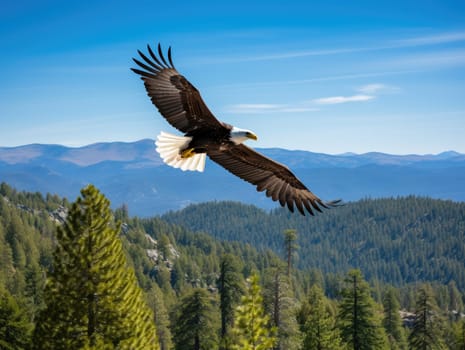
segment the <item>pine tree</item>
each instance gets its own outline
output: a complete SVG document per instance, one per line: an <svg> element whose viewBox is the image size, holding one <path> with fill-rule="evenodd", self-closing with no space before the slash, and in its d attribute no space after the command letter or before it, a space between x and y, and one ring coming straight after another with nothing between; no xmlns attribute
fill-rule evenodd
<svg viewBox="0 0 465 350"><path fill-rule="evenodd" d="M400 317L399 310L400 307L399 302L395 294L395 288L389 287L386 292L383 299L384 315L383 321L383 325L387 335L390 349L406 349L406 340L404 331L402 327L402 321Z"/></svg>
<svg viewBox="0 0 465 350"><path fill-rule="evenodd" d="M462 320L459 322L454 323L454 345L453 349L460 350L465 350L465 320Z"/></svg>
<svg viewBox="0 0 465 350"><path fill-rule="evenodd" d="M289 279L290 277L290 273L292 265L292 256L297 246L295 242L297 238L297 231L294 229L288 229L284 231L284 241L286 254L287 264L287 275Z"/></svg>
<svg viewBox="0 0 465 350"><path fill-rule="evenodd" d="M292 350L300 348L301 336L297 319L297 304L298 302L294 296L294 292L290 285L288 276L284 273L282 268L278 267L265 270L264 287L263 295L266 312L271 316L271 324L277 329L277 343L274 348L276 350Z"/></svg>
<svg viewBox="0 0 465 350"><path fill-rule="evenodd" d="M457 287L457 286L454 280L453 280L448 283L448 287L450 296L450 302L449 309L456 312L461 312L464 310L464 306L461 294Z"/></svg>
<svg viewBox="0 0 465 350"><path fill-rule="evenodd" d="M338 350L343 348L339 332L335 327L335 317L331 314L328 300L325 297L321 288L316 285L313 285L309 292L308 303L308 314L307 319L303 328L304 332L303 349L310 350Z"/></svg>
<svg viewBox="0 0 465 350"><path fill-rule="evenodd" d="M40 315L36 325L34 345L38 349L159 349L151 310L147 306L137 282L133 269L128 266L119 235L119 225L114 224L108 200L93 186L89 185L81 190L81 195L73 205L64 225L57 229L57 245L54 256L53 268L48 279L44 296L46 307Z"/></svg>
<svg viewBox="0 0 465 350"><path fill-rule="evenodd" d="M432 291L430 286L424 285L418 290L417 295L415 311L415 316L413 324L413 328L408 339L411 348L421 350L428 350L445 349L442 337L443 321L439 313L439 309L434 299Z"/></svg>
<svg viewBox="0 0 465 350"><path fill-rule="evenodd" d="M217 348L217 330L215 326L216 320L214 301L209 292L201 288L195 288L181 299L173 325L173 338L176 350L211 350Z"/></svg>
<svg viewBox="0 0 465 350"><path fill-rule="evenodd" d="M232 331L234 337L232 347L233 350L271 350L276 343L276 330L269 327L269 317L265 314L263 304L263 298L261 295L261 289L259 285L259 279L257 274L253 274L248 280L248 287L246 293L242 298L241 304L236 308L234 325Z"/></svg>
<svg viewBox="0 0 465 350"><path fill-rule="evenodd" d="M381 349L385 348L385 335L382 328L380 320L376 313L376 305L370 295L370 289L368 283L364 281L360 270L350 270L345 281L346 287L341 291L342 297L339 309L338 321L343 341L350 345L350 348L356 350L366 350Z"/></svg>
<svg viewBox="0 0 465 350"><path fill-rule="evenodd" d="M156 327L157 333L158 338L160 346L160 350L169 350L173 347L171 331L169 327L170 325L169 318L165 303L163 294L157 284L153 284L152 288L148 291L147 296L148 304L154 312L154 319Z"/></svg>
<svg viewBox="0 0 465 350"><path fill-rule="evenodd" d="M232 327L234 318L234 310L240 301L244 289L243 286L243 279L240 273L240 267L237 258L231 254L224 254L221 259L220 264L220 275L218 279L218 288L220 296L221 328L221 344L220 348L226 348L229 341L227 335L228 331Z"/></svg>
<svg viewBox="0 0 465 350"><path fill-rule="evenodd" d="M16 301L10 293L0 287L0 349L9 350L18 350L29 349L32 326L23 310L19 306Z"/></svg>

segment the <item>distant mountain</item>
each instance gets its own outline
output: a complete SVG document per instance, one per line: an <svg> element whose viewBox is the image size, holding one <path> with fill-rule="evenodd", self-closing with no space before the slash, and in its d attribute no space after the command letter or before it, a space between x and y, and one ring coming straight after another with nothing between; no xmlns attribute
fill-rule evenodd
<svg viewBox="0 0 465 350"><path fill-rule="evenodd" d="M214 200L232 200L255 204L264 209L275 208L275 204L262 193L257 193L252 186L233 176L209 160L204 173L183 172L164 165L154 149L153 140L142 140L137 142L125 143L121 142L99 143L77 148L54 145L35 144L16 147L0 147L0 181L4 181L21 190L55 193L73 200L85 184L93 183L110 199L114 207L127 204L132 215L149 216L184 207L188 204ZM370 197L375 198L410 195L411 194L465 202L465 155L452 151L441 153L437 155L393 155L378 153L329 155L304 151L295 151L273 148L259 150L265 154L289 166L316 194L325 199L342 198L345 202Z"/></svg>

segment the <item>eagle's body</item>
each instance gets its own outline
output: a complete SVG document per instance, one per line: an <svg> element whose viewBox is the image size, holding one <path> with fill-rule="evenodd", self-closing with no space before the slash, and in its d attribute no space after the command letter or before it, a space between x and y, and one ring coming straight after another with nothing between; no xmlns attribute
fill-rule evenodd
<svg viewBox="0 0 465 350"><path fill-rule="evenodd" d="M301 214L305 215L305 209L313 216L313 209L321 211L320 207L326 208L337 205L338 201L324 203L301 183L287 167L272 160L260 154L243 144L248 139L256 140L257 136L251 131L237 128L218 120L210 111L202 99L199 92L188 80L178 73L173 64L169 48L167 61L158 45L158 58L148 45L148 49L151 59L138 50L141 57L145 63L136 59L133 60L143 69L131 69L141 76L149 96L159 111L172 126L184 133L183 137L162 132L156 140L157 150L165 163L183 170L204 171L206 154L211 159L235 175L256 186L258 191L266 191L266 195L293 211L295 205Z"/></svg>

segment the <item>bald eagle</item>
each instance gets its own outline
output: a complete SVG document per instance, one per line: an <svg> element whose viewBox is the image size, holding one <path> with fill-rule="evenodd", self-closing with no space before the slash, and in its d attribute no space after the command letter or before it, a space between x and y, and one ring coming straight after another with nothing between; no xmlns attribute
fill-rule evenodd
<svg viewBox="0 0 465 350"><path fill-rule="evenodd" d="M255 186L258 191L265 191L266 195L294 212L295 206L302 215L305 215L305 209L313 216L315 210L321 212L321 208L330 208L338 205L340 201L324 202L314 194L285 166L257 152L243 144L247 139L257 140L257 136L252 131L238 128L220 121L216 118L203 101L199 92L189 81L176 70L172 60L170 46L166 60L159 43L157 56L148 44L147 49L150 57L138 50L141 59L133 59L140 69L136 68L131 68L133 72L140 75L144 83L148 95L163 117L174 127L185 134L181 136L161 132L156 141L157 150L164 162L173 167L182 169L203 172L205 165L206 154L213 161L220 165L233 174Z"/></svg>

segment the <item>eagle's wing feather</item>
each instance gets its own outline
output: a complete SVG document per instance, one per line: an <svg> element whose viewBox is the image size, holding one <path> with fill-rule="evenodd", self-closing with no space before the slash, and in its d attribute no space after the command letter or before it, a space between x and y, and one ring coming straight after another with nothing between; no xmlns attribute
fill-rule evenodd
<svg viewBox="0 0 465 350"><path fill-rule="evenodd" d="M242 144L238 145L232 145L208 150L207 153L210 158L233 174L250 183L256 186L257 191L266 191L266 195L275 201L279 201L281 206L287 206L292 213L295 206L302 215L305 215L305 209L312 215L314 215L314 210L321 211L321 208L327 208L338 205L339 201L324 202L310 191L287 167L265 156Z"/></svg>
<svg viewBox="0 0 465 350"><path fill-rule="evenodd" d="M134 62L142 69L130 68L136 73L140 75L143 81L148 95L152 102L163 116L172 126L185 133L188 133L200 127L204 128L206 127L216 129L225 127L226 125L217 120L203 101L199 92L188 80L177 71L172 62L170 48L168 51L168 60L166 60L159 44L158 49L158 58L148 45L149 58L138 50L140 56L144 62L134 58Z"/></svg>

